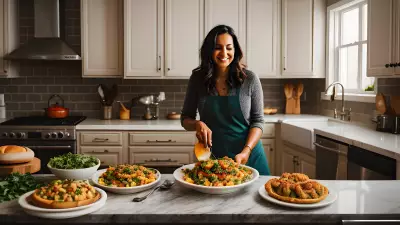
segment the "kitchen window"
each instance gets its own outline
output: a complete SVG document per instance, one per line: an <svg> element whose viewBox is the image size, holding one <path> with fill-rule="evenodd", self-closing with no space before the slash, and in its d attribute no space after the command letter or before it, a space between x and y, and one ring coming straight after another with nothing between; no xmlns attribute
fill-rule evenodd
<svg viewBox="0 0 400 225"><path fill-rule="evenodd" d="M338 80L345 87L345 99L355 101L359 101L354 97L361 96L361 101L371 102L365 98L376 94L376 85L375 78L371 77L367 77L367 27L368 5L366 0L343 0L328 7L327 30L328 28L327 45L327 85L328 85ZM336 92L340 93L341 89Z"/></svg>

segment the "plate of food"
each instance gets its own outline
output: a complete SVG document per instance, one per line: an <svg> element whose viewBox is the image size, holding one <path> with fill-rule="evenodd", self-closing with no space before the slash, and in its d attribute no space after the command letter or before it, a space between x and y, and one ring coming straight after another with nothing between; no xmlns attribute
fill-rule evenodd
<svg viewBox="0 0 400 225"><path fill-rule="evenodd" d="M259 195L266 200L279 205L295 208L316 208L329 205L336 201L337 197L337 193L332 189L315 180L310 179L307 175L299 173L283 173L281 177L269 179L264 185L259 188Z"/></svg>
<svg viewBox="0 0 400 225"><path fill-rule="evenodd" d="M259 174L257 170L248 166L239 164L232 159L224 156L223 158L200 161L196 163L182 166L174 171L173 175L176 180L185 187L190 188L203 193L212 194L225 194L237 191L249 185L259 178Z"/></svg>
<svg viewBox="0 0 400 225"><path fill-rule="evenodd" d="M106 201L107 195L102 189L91 186L86 180L54 180L47 185L26 193L19 198L18 201L19 205L28 213L39 217L50 218L69 218L82 215L83 210L88 213L93 212L89 208L96 209L101 208Z"/></svg>
<svg viewBox="0 0 400 225"><path fill-rule="evenodd" d="M111 166L107 169L99 170L92 176L92 180L95 185L107 191L120 194L128 194L135 193L150 189L155 186L159 183L161 179L161 175L159 171L152 168L148 168L144 166L138 165L121 164L116 166L115 167Z"/></svg>

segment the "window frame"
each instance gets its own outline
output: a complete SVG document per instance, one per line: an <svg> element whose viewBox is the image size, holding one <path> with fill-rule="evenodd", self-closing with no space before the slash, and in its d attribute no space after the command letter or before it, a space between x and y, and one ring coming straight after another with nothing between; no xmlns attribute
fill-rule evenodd
<svg viewBox="0 0 400 225"><path fill-rule="evenodd" d="M326 88L330 84L336 81L339 81L339 53L341 48L353 46L360 46L358 50L359 59L358 62L358 89L345 89L345 95L352 95L352 99L357 95L362 95L361 101L366 102L366 96L372 95L371 97L376 95L377 87L377 78L375 78L374 85L374 91L364 91L362 87L362 48L363 44L367 44L367 39L362 41L363 28L362 30L363 22L362 20L363 16L363 6L368 4L368 0L342 0L332 5L327 8L327 32L328 30L326 41ZM344 13L357 8L359 9L359 41L358 41L344 45L340 45L342 41L342 15ZM367 102L371 102L373 100L367 100ZM338 93L341 93L340 89Z"/></svg>

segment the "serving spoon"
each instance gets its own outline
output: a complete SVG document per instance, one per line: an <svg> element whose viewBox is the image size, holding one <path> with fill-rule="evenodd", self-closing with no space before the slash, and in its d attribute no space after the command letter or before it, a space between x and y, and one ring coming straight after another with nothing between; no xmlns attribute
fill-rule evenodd
<svg viewBox="0 0 400 225"><path fill-rule="evenodd" d="M144 200L151 194L156 190L161 189L166 190L170 188L174 185L174 182L169 180L165 180L162 184L155 188L150 192L146 195L141 197L136 197L131 201L136 202L140 202Z"/></svg>

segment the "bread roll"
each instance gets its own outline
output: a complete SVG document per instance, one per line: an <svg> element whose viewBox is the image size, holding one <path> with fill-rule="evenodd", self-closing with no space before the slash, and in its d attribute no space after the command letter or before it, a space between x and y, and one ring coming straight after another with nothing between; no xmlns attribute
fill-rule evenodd
<svg viewBox="0 0 400 225"><path fill-rule="evenodd" d="M24 147L13 145L4 145L6 146L1 146L0 149L0 154L15 153L23 152L27 152L27 149Z"/></svg>

